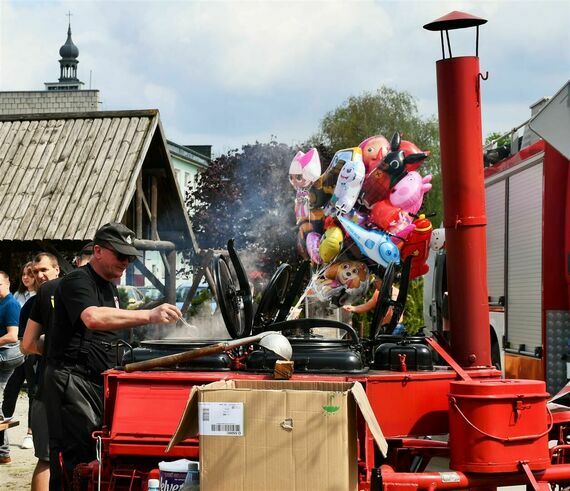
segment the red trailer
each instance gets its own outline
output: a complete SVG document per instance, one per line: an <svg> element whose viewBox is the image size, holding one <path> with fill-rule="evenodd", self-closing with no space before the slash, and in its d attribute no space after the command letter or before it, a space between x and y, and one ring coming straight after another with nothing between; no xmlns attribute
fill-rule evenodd
<svg viewBox="0 0 570 491"><path fill-rule="evenodd" d="M440 346L435 339L419 337L403 341L375 330L370 339L361 339L351 326L336 321L312 319L284 320L303 276L302 267L293 280L292 294L288 294L289 268L280 268L265 291L256 316L252 315L251 295L246 275L230 242L229 261L217 256L214 265L217 299L230 334L236 339L268 329L289 334L296 370L289 383L308 380L358 381L362 384L390 447L386 459L378 452L366 426L358 420L358 448L359 490L495 489L499 485L525 483L536 489L550 489L547 483L570 483L570 465L565 464L565 446L549 453L548 440L554 430L546 405L547 394L541 382L500 380L500 372L491 365L485 262L485 215L480 116L481 92L478 56L453 58L447 36L448 55L437 63L445 216L447 234L451 346ZM266 351L249 346L227 353L217 353L177 366L177 370L128 372L120 370L106 371L104 427L97 435L100 460L77 467L76 481L92 489L145 489L149 473L162 459L199 456L198 440L190 438L164 453L181 415L192 386L222 379L266 379L272 376L276 357ZM126 363L200 347L208 342L178 341L148 341L126 355ZM478 27L487 21L458 11L424 26L441 32L442 49L446 31L466 27ZM332 340L311 335L313 327L334 327L347 332L343 338ZM427 465L433 456L451 457L447 472L426 472ZM383 311L395 302L386 294L378 303L375 318L383 318ZM395 271L388 266L385 277L386 291ZM432 436L449 434L449 442L432 440ZM567 443L562 429L556 439L563 444ZM561 429L566 418L558 416ZM401 274L406 277L406 264Z"/></svg>

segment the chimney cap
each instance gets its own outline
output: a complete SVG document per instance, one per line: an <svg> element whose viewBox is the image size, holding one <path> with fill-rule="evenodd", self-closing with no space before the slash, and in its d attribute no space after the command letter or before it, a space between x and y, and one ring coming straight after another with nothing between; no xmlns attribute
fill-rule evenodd
<svg viewBox="0 0 570 491"><path fill-rule="evenodd" d="M423 26L424 29L432 31L440 31L458 29L473 27L485 24L487 20L470 14L465 12L457 11L453 11Z"/></svg>

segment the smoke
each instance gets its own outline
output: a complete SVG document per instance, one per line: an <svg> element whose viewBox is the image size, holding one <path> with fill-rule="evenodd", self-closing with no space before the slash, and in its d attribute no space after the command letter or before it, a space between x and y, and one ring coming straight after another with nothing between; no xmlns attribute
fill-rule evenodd
<svg viewBox="0 0 570 491"><path fill-rule="evenodd" d="M187 326L180 321L175 325L169 326L168 331L163 332L164 339L171 339L175 338L179 339L214 340L229 339L230 336L226 328L221 314L218 307L214 312L215 305L212 301L207 300L199 306L196 314L187 319Z"/></svg>

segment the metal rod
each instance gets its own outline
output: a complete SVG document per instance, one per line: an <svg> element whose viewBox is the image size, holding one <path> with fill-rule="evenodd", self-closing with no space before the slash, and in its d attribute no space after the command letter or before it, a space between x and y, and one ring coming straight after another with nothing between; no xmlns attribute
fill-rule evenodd
<svg viewBox="0 0 570 491"><path fill-rule="evenodd" d="M157 180L156 176L152 176L151 179L151 240L159 240L158 229L157 223L158 223L157 217L158 199L158 187Z"/></svg>
<svg viewBox="0 0 570 491"><path fill-rule="evenodd" d="M403 484L414 485L414 489L422 490L451 489L470 489L476 487L495 485L505 485L528 484L528 478L523 472L506 474L496 474L492 473L487 475L475 474L467 474L453 470L454 480L449 480L447 473L434 472L412 473L405 473L395 472L390 465L382 465L381 469L383 490L388 491L394 491L401 488ZM544 470L532 472L538 483L566 481L570 479L570 464L555 464Z"/></svg>
<svg viewBox="0 0 570 491"><path fill-rule="evenodd" d="M142 237L143 231L143 207L142 198L143 194L142 185L142 173L137 177L136 186L136 237Z"/></svg>
<svg viewBox="0 0 570 491"><path fill-rule="evenodd" d="M479 34L479 26L476 26L476 55L478 58L478 52Z"/></svg>
<svg viewBox="0 0 570 491"><path fill-rule="evenodd" d="M135 248L139 250L146 250L165 251L167 252L176 249L176 245L172 242L168 241L148 240L135 239L134 244Z"/></svg>
<svg viewBox="0 0 570 491"><path fill-rule="evenodd" d="M442 50L442 58L445 59L445 49L443 35L443 31L440 31L441 48Z"/></svg>
<svg viewBox="0 0 570 491"><path fill-rule="evenodd" d="M449 54L449 58L452 58L452 54L450 42L449 35L449 33L446 29L446 35L448 48Z"/></svg>

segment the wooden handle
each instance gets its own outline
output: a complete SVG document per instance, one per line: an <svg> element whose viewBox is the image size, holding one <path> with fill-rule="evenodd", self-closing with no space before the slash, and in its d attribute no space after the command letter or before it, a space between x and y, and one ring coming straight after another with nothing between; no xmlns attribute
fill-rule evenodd
<svg viewBox="0 0 570 491"><path fill-rule="evenodd" d="M188 351L147 360L143 361L126 364L124 368L126 372L130 372L144 370L148 370L156 368L161 368L174 366L194 359L213 354L219 353L225 351L226 347L226 343L218 343L216 344Z"/></svg>

